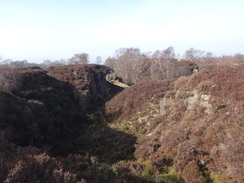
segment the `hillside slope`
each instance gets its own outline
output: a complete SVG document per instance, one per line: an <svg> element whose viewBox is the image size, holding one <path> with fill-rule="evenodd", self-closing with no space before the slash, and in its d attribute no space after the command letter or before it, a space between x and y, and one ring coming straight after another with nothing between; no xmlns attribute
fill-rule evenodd
<svg viewBox="0 0 244 183"><path fill-rule="evenodd" d="M148 175L159 174L165 180L167 180L167 173L174 171L187 182L244 182L243 170L244 156L244 115L244 66L237 66L235 67L218 67L207 69L188 77L182 77L174 81L163 81L161 85L153 84L158 82L154 81L147 83L140 83L130 88L125 90L106 103L106 114L110 117L111 123L111 127L118 129L124 132L136 135L138 138L136 149L134 154L141 166L148 169L149 165ZM149 164L145 167L145 163Z"/></svg>
<svg viewBox="0 0 244 183"><path fill-rule="evenodd" d="M101 114L99 110L103 103L114 95L123 89L106 81L105 74L111 70L105 66L93 65L68 65L70 66L54 67L47 70L27 68L19 70L21 76L19 88L11 92L4 90L0 90L0 178L0 182L31 182L66 182L70 183L79 182L104 182L120 180L122 176L127 180L139 180L135 182L148 182L133 175L129 175L118 167L116 171L122 171L123 175L113 172L112 163L122 160L133 159L134 146L136 139L134 136L109 128L106 121Z"/></svg>
<svg viewBox="0 0 244 183"><path fill-rule="evenodd" d="M112 84L106 80L106 75L114 71L107 67L102 65L88 64L81 64L79 65L71 65L56 67L52 67L48 69L48 75L55 78L60 81L66 82L73 86L74 88L73 92L77 100L82 107L84 111L94 110L98 106L102 104L113 96L119 92L123 90L123 89Z"/></svg>
<svg viewBox="0 0 244 183"><path fill-rule="evenodd" d="M20 69L21 83L13 92L0 90L0 182L31 182L66 182L70 183L79 182L85 183L104 182L126 182L147 183L156 182L181 183L185 182L194 183L202 182L217 183L243 183L244 145L243 115L244 107L244 66L210 68L190 76L181 77L177 79L158 81L148 81L136 84L120 92L122 89L113 85L105 80L105 75L111 71L106 66L90 65L72 65L50 68L46 71L39 69Z"/></svg>
<svg viewBox="0 0 244 183"><path fill-rule="evenodd" d="M0 116L1 120L0 122L1 128L0 135L0 140L12 142L25 146L31 145L39 147L47 151L51 149L55 149L58 139L73 138L78 134L77 128L83 128L91 123L92 120L86 115L89 110L93 110L102 105L103 102L121 90L121 88L112 85L106 81L105 76L110 69L104 66L92 65L69 65L71 66L66 66L51 68L47 71L40 69L20 69L19 71L21 78L19 86L16 90L11 93L3 90L0 91Z"/></svg>

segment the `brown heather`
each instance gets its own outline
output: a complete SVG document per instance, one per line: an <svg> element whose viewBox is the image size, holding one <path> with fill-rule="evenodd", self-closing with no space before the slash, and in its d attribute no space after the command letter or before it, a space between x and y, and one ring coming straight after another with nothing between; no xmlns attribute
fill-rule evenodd
<svg viewBox="0 0 244 183"><path fill-rule="evenodd" d="M165 166L164 159L172 160L175 171L187 182L244 182L243 170L244 156L244 125L243 121L244 117L244 66L221 66L202 70L198 73L188 77L182 77L174 81L151 81L133 86L125 90L106 103L106 110L108 114L113 116L113 120L122 123L138 124L135 117L146 103L154 104L155 107L159 107L156 103L152 103L154 94L162 93L161 98L170 99L171 103L165 107L165 113L152 118L148 117L147 122L148 126L145 135L139 136L134 156L139 159L141 158L146 161L150 160L152 167L157 167L158 171L162 171L158 165ZM144 109L144 117L147 117L151 109ZM151 92L151 96L147 94ZM140 96L144 96L139 100Z"/></svg>
<svg viewBox="0 0 244 183"><path fill-rule="evenodd" d="M193 75L172 80L156 81L148 81L135 84L116 95L115 94L122 90L105 81L105 75L110 72L108 67L94 65L72 65L50 68L46 71L42 70L19 70L22 78L17 90L12 91L0 90L0 182L10 183L21 182L30 183L34 182L47 183L60 182L75 183L98 183L102 182L115 183L125 183L129 182L140 183L162 182L175 183L187 182L192 183L244 183L243 167L244 161L244 81L244 66L224 66L205 69ZM106 103L102 111L104 102L114 95L114 97Z"/></svg>
<svg viewBox="0 0 244 183"><path fill-rule="evenodd" d="M122 92L118 94L108 102L107 102L105 107L106 111L106 114L109 115L111 121L112 120L116 119L117 120L125 119L129 117L137 112L139 112L144 104L148 102L154 102L153 99L154 98L158 99L164 97L167 91L171 90L173 87L172 80L165 80L161 81L160 80L156 81L146 81L135 84L130 87L126 89Z"/></svg>

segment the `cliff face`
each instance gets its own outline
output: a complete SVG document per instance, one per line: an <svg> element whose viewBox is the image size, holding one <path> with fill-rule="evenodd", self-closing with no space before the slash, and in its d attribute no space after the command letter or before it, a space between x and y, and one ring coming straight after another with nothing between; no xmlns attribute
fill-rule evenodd
<svg viewBox="0 0 244 183"><path fill-rule="evenodd" d="M244 132L243 128L244 94L244 66L237 66L235 67L219 67L203 70L198 73L188 77L182 77L174 81L164 81L164 84L157 84L141 83L134 86L134 93L130 88L125 90L106 103L106 112L112 121L111 126L127 133L136 135L138 138L136 149L134 154L137 159L148 163L151 168L151 173L161 172L163 176L164 171L174 169L181 178L188 182L244 182L243 169L244 144L243 143ZM151 95L148 95L148 87L150 84ZM123 99L125 97L134 99L128 101ZM166 175L163 180L168 180ZM153 94L155 90L160 91ZM137 101L137 97L142 98Z"/></svg>
<svg viewBox="0 0 244 183"><path fill-rule="evenodd" d="M68 134L76 127L88 123L89 121L83 112L73 93L73 86L67 83L58 80L49 76L43 71L38 71L22 70L22 86L11 94L3 91L1 93L2 100L1 101L3 108L1 118L1 124L5 126L2 128L2 136L3 140L13 142L17 144L26 146L31 145L43 148L44 150L48 150L53 144L55 140L66 133Z"/></svg>
<svg viewBox="0 0 244 183"><path fill-rule="evenodd" d="M105 77L106 73L111 72L109 68L103 66L93 65L73 65L54 68L51 68L47 71L39 69L24 69L20 70L21 80L21 85L18 89L11 93L3 91L0 92L0 116L1 120L0 123L1 127L0 136L1 140L13 142L17 144L26 146L33 145L42 148L46 151L55 146L55 140L62 138L71 138L77 135L78 133L76 129L85 126L92 121L86 116L86 112L97 108L107 99L113 95L111 91L116 92L120 91L120 88L115 86L113 87L106 81Z"/></svg>
<svg viewBox="0 0 244 183"><path fill-rule="evenodd" d="M97 106L110 98L122 90L122 88L113 85L106 81L106 75L111 73L113 70L105 66L98 65L92 64L86 65L70 65L61 67L49 68L47 74L57 79L68 83L74 86L74 92L75 96L79 103L82 107L84 111L93 109L97 107Z"/></svg>

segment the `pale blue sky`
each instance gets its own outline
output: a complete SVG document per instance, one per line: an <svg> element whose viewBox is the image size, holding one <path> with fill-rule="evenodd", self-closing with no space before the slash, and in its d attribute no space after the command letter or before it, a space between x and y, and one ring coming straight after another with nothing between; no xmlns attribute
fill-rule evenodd
<svg viewBox="0 0 244 183"><path fill-rule="evenodd" d="M244 0L0 0L0 54L5 59L10 58L14 60L21 60L26 59L33 62L40 62L46 59L54 60L63 58L66 59L71 57L76 53L87 52L90 56L90 60L94 61L97 56L101 56L104 61L109 56L113 56L115 50L124 47L135 47L140 48L142 52L162 50L170 46L174 47L176 52L181 54L190 47L205 51L211 51L217 55L241 53L244 54Z"/></svg>

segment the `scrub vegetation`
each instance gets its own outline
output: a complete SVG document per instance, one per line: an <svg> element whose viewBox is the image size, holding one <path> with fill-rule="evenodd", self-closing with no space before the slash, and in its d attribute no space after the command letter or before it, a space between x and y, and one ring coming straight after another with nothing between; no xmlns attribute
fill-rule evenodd
<svg viewBox="0 0 244 183"><path fill-rule="evenodd" d="M115 183L133 182L138 183L164 182L171 183L244 183L243 167L244 159L244 74L243 55L238 55L227 57L215 57L210 53L192 49L187 50L184 59L177 59L172 46L162 51L157 51L149 56L134 48L119 49L115 57L106 59L105 65L89 64L89 55L85 53L75 55L66 63L46 61L42 64L36 65L26 62L5 62L0 65L0 182L9 183L22 182L59 183L98 183L102 182ZM101 64L101 57L96 58Z"/></svg>

